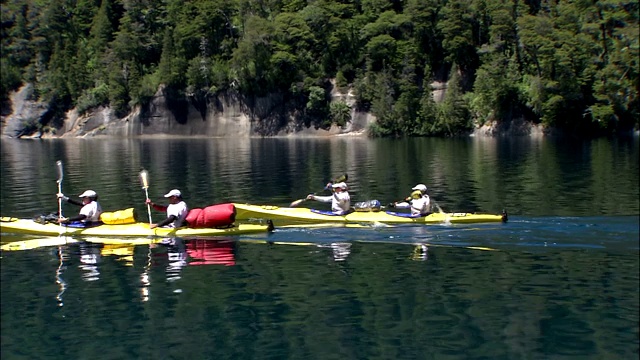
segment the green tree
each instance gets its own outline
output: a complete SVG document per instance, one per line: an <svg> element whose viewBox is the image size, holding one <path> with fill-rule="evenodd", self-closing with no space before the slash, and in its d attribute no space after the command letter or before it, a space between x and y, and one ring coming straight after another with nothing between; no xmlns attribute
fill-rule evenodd
<svg viewBox="0 0 640 360"><path fill-rule="evenodd" d="M423 64L427 64L431 69L440 68L444 61L444 53L442 47L442 38L443 36L438 27L438 15L443 3L437 0L408 0L404 13L410 17L413 28L413 35L412 40L418 50L416 52L416 62Z"/></svg>
<svg viewBox="0 0 640 360"><path fill-rule="evenodd" d="M518 83L520 78L517 69L517 64L513 57L509 60L501 53L491 54L486 56L493 61L484 63L477 72L473 91L470 95L471 101L470 108L479 125L483 124L487 121L509 119L518 106L519 100L519 92Z"/></svg>
<svg viewBox="0 0 640 360"><path fill-rule="evenodd" d="M92 22L90 33L90 40L89 44L94 54L102 53L106 48L108 43L112 41L115 28L114 24L113 13L110 0L102 0L101 5Z"/></svg>
<svg viewBox="0 0 640 360"><path fill-rule="evenodd" d="M173 88L181 88L186 82L185 74L187 67L184 59L176 48L174 40L174 31L170 28L166 28L162 52L158 66L158 75L161 82Z"/></svg>
<svg viewBox="0 0 640 360"><path fill-rule="evenodd" d="M387 69L381 73L370 74L374 80L372 106L371 110L375 115L377 119L376 123L372 125L369 131L372 136L396 136L401 135L399 127L395 117L394 108L396 92L394 79L392 73Z"/></svg>
<svg viewBox="0 0 640 360"><path fill-rule="evenodd" d="M328 103L327 103L325 90L322 88L317 86L313 86L309 88L309 93L308 100L306 105L306 109L310 114L315 115L325 115L326 111Z"/></svg>
<svg viewBox="0 0 640 360"><path fill-rule="evenodd" d="M450 136L461 134L470 131L473 126L470 117L467 104L463 95L460 83L461 79L458 73L459 70L455 65L451 71L445 96L443 103L439 105L438 120L438 124L441 130L446 134Z"/></svg>
<svg viewBox="0 0 640 360"><path fill-rule="evenodd" d="M251 16L246 20L245 29L242 38L238 43L238 47L234 50L231 62L231 76L232 86L237 87L247 94L251 95L264 94L268 91L269 79L269 74L272 51L270 42L273 31L273 27L271 23L257 16Z"/></svg>
<svg viewBox="0 0 640 360"><path fill-rule="evenodd" d="M377 72L393 64L396 56L396 40L388 35L384 34L373 37L366 45L367 61L367 70Z"/></svg>
<svg viewBox="0 0 640 360"><path fill-rule="evenodd" d="M346 102L342 101L335 101L330 104L330 117L333 123L334 123L338 126L343 127L349 122L351 121L351 108Z"/></svg>
<svg viewBox="0 0 640 360"><path fill-rule="evenodd" d="M472 70L474 69L478 61L474 45L473 34L473 17L469 9L467 2L462 0L451 0L442 8L438 24L438 28L443 36L442 46L444 51L448 54L446 58L449 62L458 64L463 71Z"/></svg>

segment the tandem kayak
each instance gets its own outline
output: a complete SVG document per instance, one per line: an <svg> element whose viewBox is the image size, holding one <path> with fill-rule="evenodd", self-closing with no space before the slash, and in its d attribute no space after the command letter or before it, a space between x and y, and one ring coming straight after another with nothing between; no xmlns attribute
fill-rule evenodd
<svg viewBox="0 0 640 360"><path fill-rule="evenodd" d="M328 211L317 210L306 208L281 207L268 205L255 205L234 203L237 212L236 220L261 219L271 220L277 225L289 223L372 223L401 224L435 224L450 223L454 224L475 223L506 222L508 218L506 211L499 215L489 214L463 213L434 213L420 217L412 217L408 214L389 211L380 211L352 212L346 215L335 215Z"/></svg>
<svg viewBox="0 0 640 360"><path fill-rule="evenodd" d="M149 223L140 223L113 225L102 225L83 228L62 226L51 223L42 224L30 219L23 219L8 217L2 217L0 220L0 233L6 233L46 235L101 236L134 237L143 237L147 236L166 237L201 236L225 236L267 232L273 230L273 224L239 224L226 228L159 228L150 229Z"/></svg>

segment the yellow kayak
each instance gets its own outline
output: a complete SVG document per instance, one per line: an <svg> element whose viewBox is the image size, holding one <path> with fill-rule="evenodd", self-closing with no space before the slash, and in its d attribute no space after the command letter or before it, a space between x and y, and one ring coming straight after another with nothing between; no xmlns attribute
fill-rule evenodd
<svg viewBox="0 0 640 360"><path fill-rule="evenodd" d="M273 230L272 224L238 224L229 228L190 228L186 227L180 228L158 228L150 229L149 223L141 223L114 225L101 225L87 228L69 227L62 226L50 223L42 224L29 219L23 219L8 217L2 217L0 220L0 233L6 233L29 234L39 235L94 236L135 237L155 236L162 237L203 236L225 236L267 232Z"/></svg>
<svg viewBox="0 0 640 360"><path fill-rule="evenodd" d="M387 211L352 212L346 215L333 215L326 211L322 211L306 208L281 207L268 205L255 205L234 203L237 213L236 220L261 219L268 219L279 225L289 223L371 223L398 224L438 224L449 223L453 224L468 223L507 222L507 212L498 215L492 214L458 213L435 213L422 217L410 217L406 214Z"/></svg>

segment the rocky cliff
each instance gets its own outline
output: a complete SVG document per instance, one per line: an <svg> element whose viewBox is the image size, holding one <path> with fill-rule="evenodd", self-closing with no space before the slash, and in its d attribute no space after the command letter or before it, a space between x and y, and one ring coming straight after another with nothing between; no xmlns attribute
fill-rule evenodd
<svg viewBox="0 0 640 360"><path fill-rule="evenodd" d="M48 118L50 114L48 105L32 100L33 88L28 84L12 95L8 110L4 109L0 128L2 136L19 137L23 136L40 137L80 137L103 136L131 137L146 136L192 136L215 137L288 136L326 136L344 134L364 134L368 125L376 119L371 114L354 111L355 97L349 92L343 95L333 86L332 97L333 101L343 101L351 106L351 121L343 127L332 126L326 130L298 120L294 111L288 107L284 98L276 94L261 98L245 99L231 93L225 93L214 96L181 98L170 94L165 88L160 88L148 105L135 107L130 113L123 117L117 117L109 107L97 108L80 116L75 109L65 114L61 127L52 127Z"/></svg>
<svg viewBox="0 0 640 360"><path fill-rule="evenodd" d="M232 93L223 93L215 96L197 97L173 97L165 88L160 88L147 106L139 106L123 117L117 117L110 107L100 107L80 116L74 108L66 113L60 126L50 126L54 111L47 104L34 100L32 85L26 85L12 95L9 104L3 104L0 114L0 137L93 137L97 136L114 137L168 136L235 137L276 136L317 137L343 135L365 135L368 126L377 120L371 113L355 111L355 97L350 90L341 93L334 84L331 93L332 101L342 101L351 106L351 120L343 127L333 125L329 128L321 128L298 119L295 108L287 105L287 101L282 95L274 94L259 98L246 99ZM494 121L477 128L471 135L484 137L509 136L528 136L537 137L553 134L553 131L519 118L509 122L499 123ZM435 102L441 102L446 90L446 83L433 83Z"/></svg>

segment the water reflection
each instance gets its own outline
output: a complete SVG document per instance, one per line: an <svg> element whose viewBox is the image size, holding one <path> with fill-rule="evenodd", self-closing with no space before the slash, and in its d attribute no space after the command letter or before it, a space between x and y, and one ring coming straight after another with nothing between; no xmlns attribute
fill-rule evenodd
<svg viewBox="0 0 640 360"><path fill-rule="evenodd" d="M116 261L122 262L125 266L132 267L134 264L133 259L135 246L131 244L104 244L100 251L101 256L104 257L112 256L116 258Z"/></svg>
<svg viewBox="0 0 640 360"><path fill-rule="evenodd" d="M235 254L236 252L236 240L229 238L215 238L211 239L201 238L195 238L191 239L186 239L186 250L189 257L189 266L210 265L217 265L232 266L236 264Z"/></svg>
<svg viewBox="0 0 640 360"><path fill-rule="evenodd" d="M56 274L55 276L56 280L56 284L58 284L59 288L59 292L57 293L56 298L59 307L64 306L63 295L66 291L67 285L66 281L64 280L62 276L67 267L65 261L69 260L69 255L65 252L66 248L61 246L57 247L57 253L59 264L56 270Z"/></svg>
<svg viewBox="0 0 640 360"><path fill-rule="evenodd" d="M151 280L150 282L149 272L151 268L152 260L151 262L152 256L151 246L148 246L146 253L146 261L142 272L140 276L141 289L141 301L146 303L149 299L150 291Z"/></svg>
<svg viewBox="0 0 640 360"><path fill-rule="evenodd" d="M518 223L512 226L349 229L278 231L268 237L256 236L183 240L188 255L185 268L181 251L180 240L152 245L94 245L100 250L99 281L87 287L83 278L86 272L78 267L81 256L80 244L2 253L2 327L13 330L3 332L3 357L60 359L93 357L160 358L169 354L191 354L193 358L255 358L265 354L272 358L376 358L413 359L422 357L491 359L500 358L606 358L609 353L621 359L638 357L638 262L637 231L625 233L636 236L620 247L538 247L519 244L518 236L528 232L557 243L582 235L576 226L566 230L547 221L537 225ZM620 226L585 226L585 233L599 232L596 242L609 240L608 235ZM500 247L500 251L476 251L468 244ZM180 268L179 280L169 281L174 268ZM54 339L57 352L52 354L52 343L41 339ZM638 226L635 218L621 226ZM55 306L64 300L64 312Z"/></svg>
<svg viewBox="0 0 640 360"><path fill-rule="evenodd" d="M181 270L187 265L187 260L188 256L186 251L186 247L182 238L171 238L162 240L161 244L166 247L168 264L167 263L166 271L167 281L172 282L180 279Z"/></svg>
<svg viewBox="0 0 640 360"><path fill-rule="evenodd" d="M82 279L85 281L96 281L100 279L99 263L101 263L101 259L100 244L95 244L87 242L79 242L78 245L79 248L80 262L79 268L85 272L82 275Z"/></svg>
<svg viewBox="0 0 640 360"><path fill-rule="evenodd" d="M428 260L428 248L426 244L416 244L413 251L411 258L412 260L419 261L424 261Z"/></svg>
<svg viewBox="0 0 640 360"><path fill-rule="evenodd" d="M330 243L330 247L332 251L334 261L339 262L345 261L351 253L351 248L352 244L350 243L340 242Z"/></svg>
<svg viewBox="0 0 640 360"><path fill-rule="evenodd" d="M162 266L165 270L165 278L168 283L178 283L177 281L181 279L181 272L184 267L187 266L187 258L186 247L182 238L174 237L176 238L168 238L160 240L159 242L150 244L149 247L151 252L152 262L152 266ZM173 289L173 293L181 293L182 289L179 287ZM147 276L146 280L151 286L151 277Z"/></svg>

